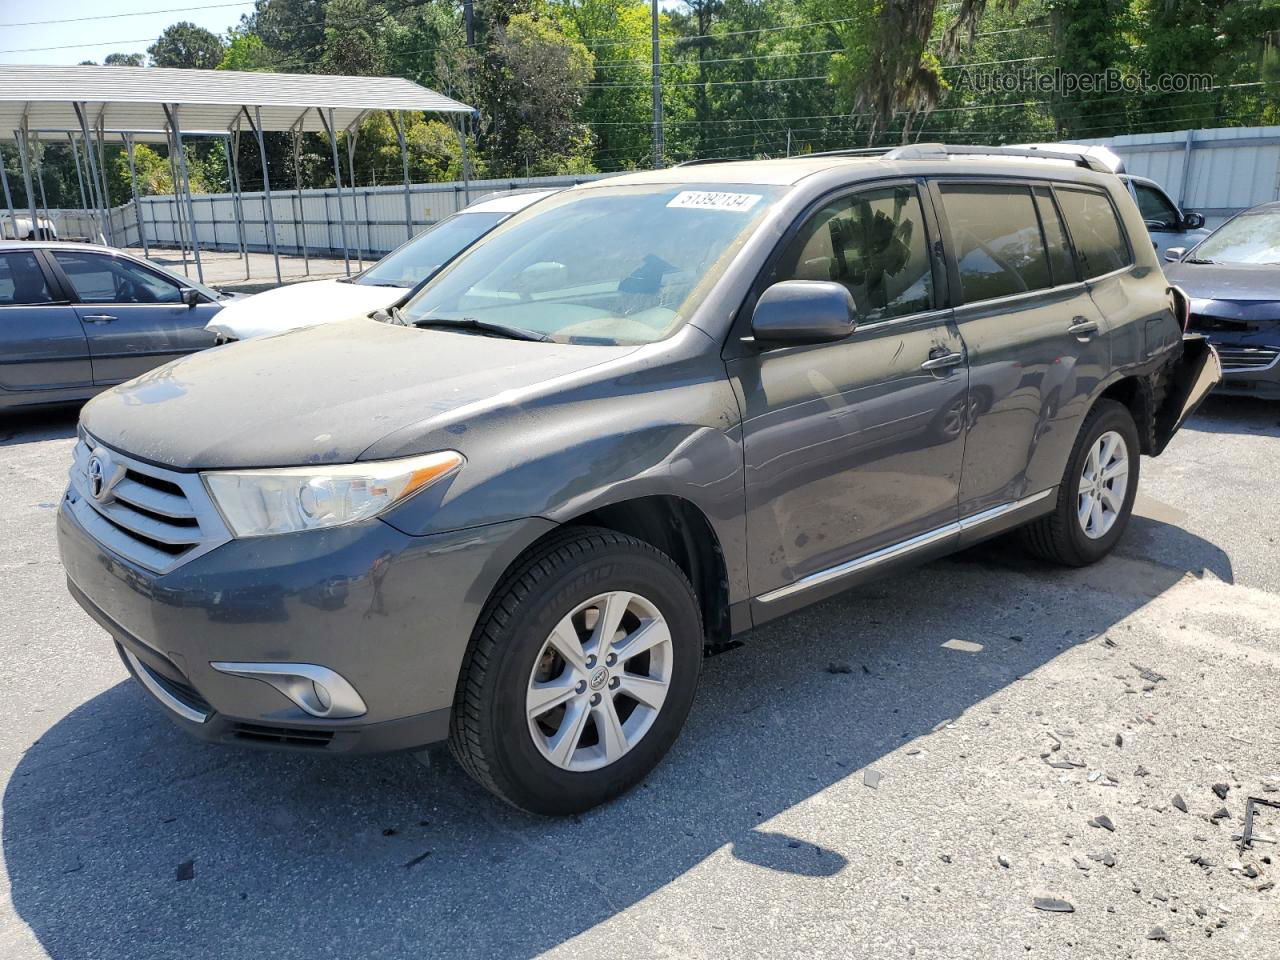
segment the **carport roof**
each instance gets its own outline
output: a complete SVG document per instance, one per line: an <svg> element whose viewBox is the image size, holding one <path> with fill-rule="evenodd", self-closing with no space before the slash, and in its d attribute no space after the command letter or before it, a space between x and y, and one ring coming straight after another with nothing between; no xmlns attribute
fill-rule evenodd
<svg viewBox="0 0 1280 960"><path fill-rule="evenodd" d="M184 130L228 130L234 126L242 108L260 109L262 129L269 131L291 130L301 121L304 131L319 132L325 129L314 108L333 109L336 126L344 130L369 111L396 110L442 113L473 113L473 108L403 78L125 67L0 65L0 130L6 135L19 127L24 115L31 130L79 130L73 103L84 103L90 124L117 130L164 130L168 125L164 105L177 106L178 122Z"/></svg>

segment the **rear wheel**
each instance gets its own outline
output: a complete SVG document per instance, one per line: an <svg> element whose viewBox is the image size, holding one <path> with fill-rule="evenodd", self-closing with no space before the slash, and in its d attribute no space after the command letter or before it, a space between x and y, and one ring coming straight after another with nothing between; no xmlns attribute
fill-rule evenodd
<svg viewBox="0 0 1280 960"><path fill-rule="evenodd" d="M583 811L615 797L637 783L659 762L681 730L693 700L702 653L701 617L692 587L676 563L646 543L608 530L583 528L557 536L527 557L500 584L477 625L461 671L451 724L450 747L470 776L509 803L535 813L560 815Z"/></svg>
<svg viewBox="0 0 1280 960"><path fill-rule="evenodd" d="M1071 566L1081 566L1096 562L1112 550L1123 534L1130 517L1139 479L1139 439L1136 426L1128 408L1113 400L1100 400L1085 420L1059 487L1058 502L1054 512L1024 527L1024 541L1033 552L1046 559Z"/></svg>

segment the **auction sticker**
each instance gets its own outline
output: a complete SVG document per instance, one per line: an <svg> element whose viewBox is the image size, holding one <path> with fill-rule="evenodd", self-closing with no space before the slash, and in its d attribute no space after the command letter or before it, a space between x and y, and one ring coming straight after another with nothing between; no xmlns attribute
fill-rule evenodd
<svg viewBox="0 0 1280 960"><path fill-rule="evenodd" d="M666 206L670 208L683 208L731 211L748 211L761 199L763 195L729 192L695 191L681 191Z"/></svg>

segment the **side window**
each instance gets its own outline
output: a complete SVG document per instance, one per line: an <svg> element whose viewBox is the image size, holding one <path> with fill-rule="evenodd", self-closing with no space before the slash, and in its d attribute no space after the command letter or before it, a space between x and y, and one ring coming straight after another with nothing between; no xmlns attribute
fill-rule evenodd
<svg viewBox="0 0 1280 960"><path fill-rule="evenodd" d="M1180 219L1176 208L1163 192L1150 186L1138 183L1133 183L1140 213L1150 229L1173 231L1180 227Z"/></svg>
<svg viewBox="0 0 1280 960"><path fill-rule="evenodd" d="M942 184L941 192L965 304L1052 287L1049 260L1031 192L1028 187L991 185Z"/></svg>
<svg viewBox="0 0 1280 960"><path fill-rule="evenodd" d="M40 304L52 302L52 297L43 272L34 254L29 252L0 253L0 306Z"/></svg>
<svg viewBox="0 0 1280 960"><path fill-rule="evenodd" d="M1106 193L1074 187L1058 187L1055 191L1076 251L1084 278L1089 279L1123 268L1133 262L1129 247L1114 207Z"/></svg>
<svg viewBox="0 0 1280 960"><path fill-rule="evenodd" d="M901 185L865 191L833 201L814 214L786 247L775 271L775 281L791 279L837 281L849 289L857 307L860 322L867 323L931 309L933 302L933 280L921 205L915 186Z"/></svg>
<svg viewBox="0 0 1280 960"><path fill-rule="evenodd" d="M1043 231L1050 262L1054 286L1075 282L1078 278L1074 260L1061 216L1053 199L1051 191L1046 187L1035 187L1033 192Z"/></svg>
<svg viewBox="0 0 1280 960"><path fill-rule="evenodd" d="M54 255L70 281L80 301L91 303L181 303L181 288L175 283L129 261L96 254L55 251Z"/></svg>

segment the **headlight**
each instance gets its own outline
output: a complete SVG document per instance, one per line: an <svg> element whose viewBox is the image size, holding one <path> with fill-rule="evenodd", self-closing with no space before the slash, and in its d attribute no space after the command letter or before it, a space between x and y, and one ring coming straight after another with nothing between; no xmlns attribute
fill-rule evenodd
<svg viewBox="0 0 1280 960"><path fill-rule="evenodd" d="M373 518L422 489L458 470L464 462L463 456L453 450L414 457L346 465L211 472L202 475L208 490L235 537L254 537L330 527Z"/></svg>

